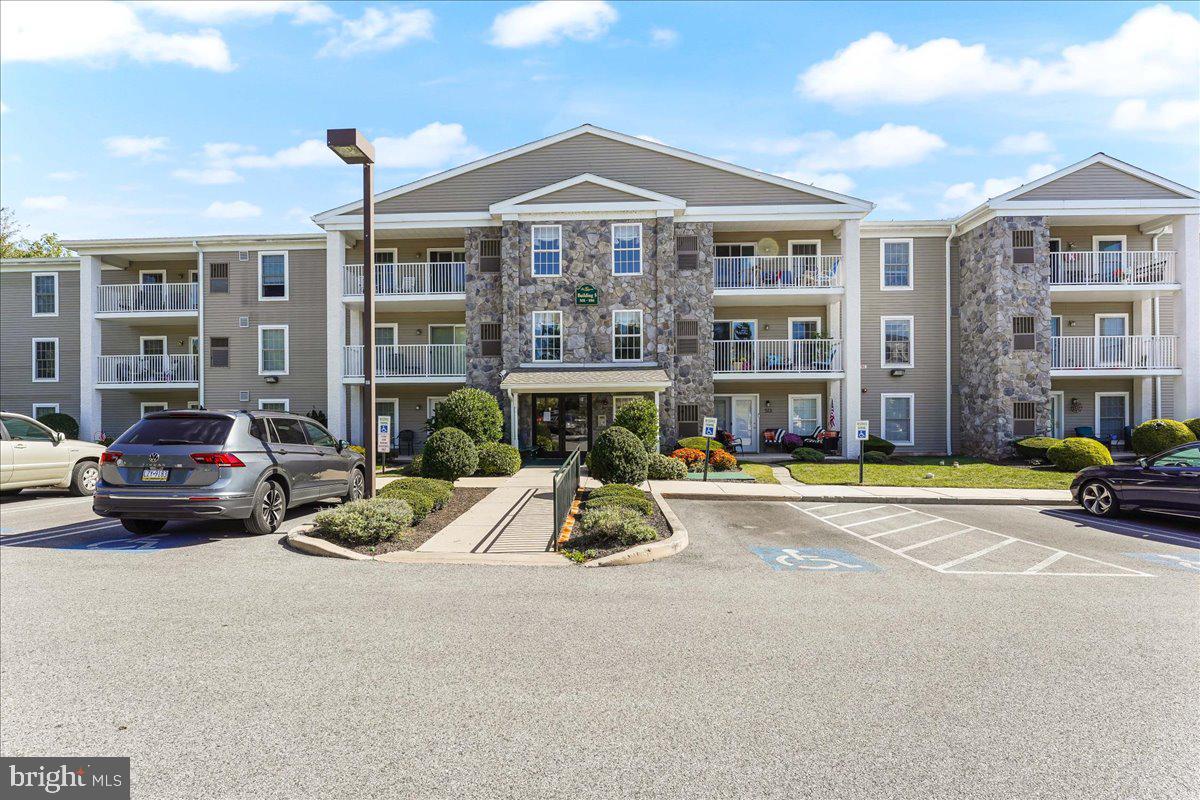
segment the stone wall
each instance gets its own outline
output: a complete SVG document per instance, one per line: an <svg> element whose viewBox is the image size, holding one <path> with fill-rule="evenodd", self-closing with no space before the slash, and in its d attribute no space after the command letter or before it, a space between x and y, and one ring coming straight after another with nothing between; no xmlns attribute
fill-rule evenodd
<svg viewBox="0 0 1200 800"><path fill-rule="evenodd" d="M664 317L671 326L672 334L666 341L667 345L660 360L671 380L671 388L665 393L660 411L660 422L664 443L670 447L678 437L676 425L676 409L679 404L697 404L700 417L713 415L713 357L712 326L714 314L713 303L713 228L711 223L679 223L664 229L664 237L670 239L670 257L664 273L662 305ZM696 355L681 355L676 352L674 336L674 320L681 317L697 319L699 339ZM677 270L674 247L676 237L693 235L699 238L700 260L695 270Z"/></svg>
<svg viewBox="0 0 1200 800"><path fill-rule="evenodd" d="M978 226L958 238L960 360L958 391L961 409L961 446L965 453L994 460L1011 455L1013 402L1030 401L1038 404L1036 431L1050 433L1050 361L1051 309L1049 291L1049 231L1043 217L1000 217ZM1035 349L1027 351L1013 351L1012 320L1015 315L1034 317ZM1014 264L1010 232L1027 229L1034 231L1034 264Z"/></svg>
<svg viewBox="0 0 1200 800"><path fill-rule="evenodd" d="M500 393L502 357L484 357L481 352L480 325L487 323L503 323L501 273L480 273L480 242L486 239L500 239L501 231L497 228L484 228L467 228L464 233L466 271L465 282L466 368L465 385L485 390L497 396L504 414L505 441L508 437L509 413L507 398Z"/></svg>

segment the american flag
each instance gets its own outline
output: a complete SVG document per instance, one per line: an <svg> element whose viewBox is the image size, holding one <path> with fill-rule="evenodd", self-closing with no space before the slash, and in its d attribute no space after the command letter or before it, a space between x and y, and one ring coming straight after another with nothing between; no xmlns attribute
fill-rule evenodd
<svg viewBox="0 0 1200 800"><path fill-rule="evenodd" d="M828 430L836 430L836 423L835 404L832 399L829 404L828 425Z"/></svg>

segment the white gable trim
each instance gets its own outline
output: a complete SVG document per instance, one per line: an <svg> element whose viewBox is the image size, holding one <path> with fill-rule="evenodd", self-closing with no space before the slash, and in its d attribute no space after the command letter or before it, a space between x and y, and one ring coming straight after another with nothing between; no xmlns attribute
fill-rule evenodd
<svg viewBox="0 0 1200 800"><path fill-rule="evenodd" d="M992 204L1012 200L1020 195L1038 188L1073 173L1095 164L1101 164L1141 179L1165 189L1181 194L1185 197L1200 198L1200 192L1111 157L1103 153L1097 153L1088 158L1043 177L1017 187L990 200ZM1033 199L1025 202L1040 203L1045 201Z"/></svg>
<svg viewBox="0 0 1200 800"><path fill-rule="evenodd" d="M683 209L687 203L680 199L614 180L588 173L579 175L491 205L488 210L494 215L526 210L551 210L555 207L572 208L586 208L594 206L601 206L616 208L645 207L655 209ZM583 183L589 183L642 198L644 202L630 201L608 201L601 203L562 203L532 204L528 201Z"/></svg>

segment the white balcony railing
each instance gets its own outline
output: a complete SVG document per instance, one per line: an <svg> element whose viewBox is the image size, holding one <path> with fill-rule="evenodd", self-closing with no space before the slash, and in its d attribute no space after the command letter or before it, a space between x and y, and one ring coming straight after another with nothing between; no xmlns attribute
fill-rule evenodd
<svg viewBox="0 0 1200 800"><path fill-rule="evenodd" d="M766 256L714 257L714 288L718 290L725 289L755 289L778 290L815 289L839 287L843 284L840 272L841 256L832 255L828 256Z"/></svg>
<svg viewBox="0 0 1200 800"><path fill-rule="evenodd" d="M464 293L465 289L466 262L417 262L413 263L384 263L375 265L376 297L394 297L407 295ZM358 264L345 264L343 292L345 296L361 296L363 292L363 264Z"/></svg>
<svg viewBox="0 0 1200 800"><path fill-rule="evenodd" d="M1061 336L1051 338L1051 370L1152 370L1178 368L1176 336Z"/></svg>
<svg viewBox="0 0 1200 800"><path fill-rule="evenodd" d="M1071 251L1067 252L1050 253L1051 285L1088 286L1138 285L1175 283L1175 251Z"/></svg>
<svg viewBox="0 0 1200 800"><path fill-rule="evenodd" d="M137 313L181 312L197 310L199 293L197 282L182 283L146 284L108 284L98 286L96 313L116 313L120 312Z"/></svg>
<svg viewBox="0 0 1200 800"><path fill-rule="evenodd" d="M755 339L751 340L726 340L714 342L715 360L714 373L768 372L773 373L804 372L833 373L842 371L840 347L841 339L806 339L784 340Z"/></svg>
<svg viewBox="0 0 1200 800"><path fill-rule="evenodd" d="M412 345L376 345L376 363L375 370L377 378L402 377L463 377L466 373L466 349L464 344L416 344ZM350 345L344 347L344 377L363 378L363 345Z"/></svg>
<svg viewBox="0 0 1200 800"><path fill-rule="evenodd" d="M159 384L166 385L198 382L198 355L103 355L98 357L97 384Z"/></svg>

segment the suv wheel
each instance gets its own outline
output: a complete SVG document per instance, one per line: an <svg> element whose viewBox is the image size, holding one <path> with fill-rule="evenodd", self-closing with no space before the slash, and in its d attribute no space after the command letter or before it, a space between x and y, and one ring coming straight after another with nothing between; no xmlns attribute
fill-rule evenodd
<svg viewBox="0 0 1200 800"><path fill-rule="evenodd" d="M69 489L70 494L77 496L90 496L94 494L99 477L98 463L91 461L81 461L74 468Z"/></svg>
<svg viewBox="0 0 1200 800"><path fill-rule="evenodd" d="M345 503L363 499L365 492L365 477L362 469L354 468L352 470L347 494L343 496L342 502Z"/></svg>
<svg viewBox="0 0 1200 800"><path fill-rule="evenodd" d="M1100 517L1115 517L1119 511L1119 503L1111 488L1101 481L1094 481L1084 485L1080 492L1080 504L1090 514Z"/></svg>
<svg viewBox="0 0 1200 800"><path fill-rule="evenodd" d="M256 490L252 506L251 516L245 520L245 527L248 532L255 535L263 535L273 533L279 528L283 521L287 508L286 496L281 486L276 481L264 481Z"/></svg>
<svg viewBox="0 0 1200 800"><path fill-rule="evenodd" d="M123 518L121 521L124 528L128 531L136 535L148 535L157 533L163 529L166 524L166 520L136 519Z"/></svg>

